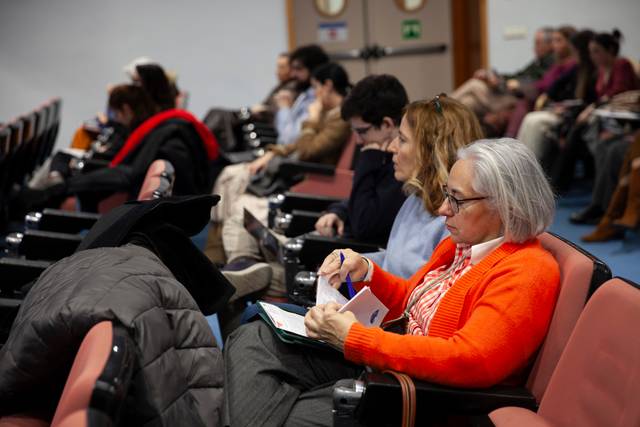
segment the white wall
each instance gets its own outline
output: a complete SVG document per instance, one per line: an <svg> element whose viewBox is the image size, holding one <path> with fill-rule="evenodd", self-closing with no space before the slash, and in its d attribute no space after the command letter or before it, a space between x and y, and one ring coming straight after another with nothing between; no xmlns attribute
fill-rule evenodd
<svg viewBox="0 0 640 427"><path fill-rule="evenodd" d="M132 59L142 55L150 56L169 70L177 71L179 87L190 92L189 109L201 118L210 106L240 107L260 101L275 83L275 60L278 53L287 49L285 6L284 0L57 0L0 0L0 122L30 110L49 97L61 96L63 100L61 131L57 141L59 146L67 146L73 132L82 120L90 118L105 107L107 84L127 81L121 68Z"/></svg>
<svg viewBox="0 0 640 427"><path fill-rule="evenodd" d="M640 1L634 0L488 0L489 54L489 62L491 67L503 72L512 72L532 59L533 34L538 27L571 24L579 29L587 27L599 32L604 31L610 32L613 28L618 28L626 38L622 44L621 53L636 60L640 60ZM513 26L517 33L519 29L526 29L526 38L506 40L503 33Z"/></svg>

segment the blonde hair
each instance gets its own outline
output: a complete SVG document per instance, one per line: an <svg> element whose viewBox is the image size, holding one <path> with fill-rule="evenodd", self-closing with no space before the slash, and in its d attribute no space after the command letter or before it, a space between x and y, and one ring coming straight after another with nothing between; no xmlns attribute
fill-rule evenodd
<svg viewBox="0 0 640 427"><path fill-rule="evenodd" d="M442 94L431 100L416 101L410 104L405 108L404 117L410 127L413 138L416 143L417 165L412 177L404 184L404 190L421 198L426 210L435 216L439 207L443 202L441 187L446 183L449 172L455 162L458 149L484 137L481 126L475 114L467 107L453 99Z"/></svg>

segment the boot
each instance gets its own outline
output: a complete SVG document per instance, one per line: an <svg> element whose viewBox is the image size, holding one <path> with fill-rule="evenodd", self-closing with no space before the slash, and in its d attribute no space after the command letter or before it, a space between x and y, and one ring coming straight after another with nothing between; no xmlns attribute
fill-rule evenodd
<svg viewBox="0 0 640 427"><path fill-rule="evenodd" d="M613 222L614 225L630 229L636 229L640 223L640 169L632 169L629 176L628 195L627 193L626 207L622 216Z"/></svg>
<svg viewBox="0 0 640 427"><path fill-rule="evenodd" d="M615 226L609 221L605 221L603 217L603 220L601 221L593 232L588 234L581 237L581 240L585 242L601 242L620 239L624 238L624 230L620 228Z"/></svg>
<svg viewBox="0 0 640 427"><path fill-rule="evenodd" d="M619 185L616 189L613 195L606 212L596 228L593 232L581 237L581 240L588 242L599 242L623 238L624 234L624 230L613 225L614 219L620 217L623 213L628 192L628 185L622 186Z"/></svg>

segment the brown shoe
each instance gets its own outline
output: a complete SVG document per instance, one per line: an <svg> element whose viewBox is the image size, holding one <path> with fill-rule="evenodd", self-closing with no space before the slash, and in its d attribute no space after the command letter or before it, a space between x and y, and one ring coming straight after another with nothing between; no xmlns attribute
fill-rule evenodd
<svg viewBox="0 0 640 427"><path fill-rule="evenodd" d="M592 233L582 236L581 240L585 242L601 242L619 239L622 239L624 236L624 230L614 226L610 222L606 222L602 221L596 228Z"/></svg>

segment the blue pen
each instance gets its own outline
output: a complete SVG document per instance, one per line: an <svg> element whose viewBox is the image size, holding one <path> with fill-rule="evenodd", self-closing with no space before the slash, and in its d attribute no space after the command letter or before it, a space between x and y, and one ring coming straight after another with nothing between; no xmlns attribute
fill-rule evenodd
<svg viewBox="0 0 640 427"><path fill-rule="evenodd" d="M346 279L347 286L350 299L354 297L356 293L353 287L352 281L350 277L350 274L347 274ZM341 265L342 265L345 259L345 258L342 252L339 252L340 260Z"/></svg>

